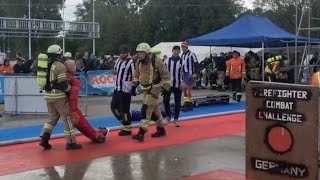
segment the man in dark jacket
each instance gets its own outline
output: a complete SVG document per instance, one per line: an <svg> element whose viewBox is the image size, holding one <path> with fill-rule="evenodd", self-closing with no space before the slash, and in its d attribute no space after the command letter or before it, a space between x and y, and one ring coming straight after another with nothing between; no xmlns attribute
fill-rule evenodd
<svg viewBox="0 0 320 180"><path fill-rule="evenodd" d="M226 65L225 54L222 52L221 52L219 57L217 57L216 56L215 61L217 72L217 79L218 91L222 91L226 90L224 88L225 75L226 69Z"/></svg>

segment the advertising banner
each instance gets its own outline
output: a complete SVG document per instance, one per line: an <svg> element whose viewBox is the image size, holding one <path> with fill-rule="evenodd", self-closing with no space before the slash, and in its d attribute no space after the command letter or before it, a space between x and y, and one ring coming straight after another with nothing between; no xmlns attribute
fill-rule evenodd
<svg viewBox="0 0 320 180"><path fill-rule="evenodd" d="M115 78L116 78L112 73L112 71L100 70L98 71L88 71L87 74L87 80L88 90L88 94L92 95L97 94L99 95L104 94L108 94L108 95L112 94L115 88Z"/></svg>

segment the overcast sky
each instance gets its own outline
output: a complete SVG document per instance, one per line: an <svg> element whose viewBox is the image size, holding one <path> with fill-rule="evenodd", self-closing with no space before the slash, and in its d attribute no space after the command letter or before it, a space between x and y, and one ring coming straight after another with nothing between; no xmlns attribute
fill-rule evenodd
<svg viewBox="0 0 320 180"><path fill-rule="evenodd" d="M74 13L76 9L76 5L82 3L83 0L66 0L65 5L66 9L65 7L65 21L70 21L75 20L75 15L72 13ZM252 2L255 0L244 0L246 6L250 8L251 6L252 8Z"/></svg>

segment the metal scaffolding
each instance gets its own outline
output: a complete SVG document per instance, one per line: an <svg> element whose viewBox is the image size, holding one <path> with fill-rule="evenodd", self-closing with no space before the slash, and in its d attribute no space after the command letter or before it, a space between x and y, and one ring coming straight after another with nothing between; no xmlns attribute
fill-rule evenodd
<svg viewBox="0 0 320 180"><path fill-rule="evenodd" d="M35 19L14 18L4 17L0 17L0 37L14 37L29 38L29 59L31 56L31 38L52 38L75 39L95 39L100 37L100 27L99 23L87 22L79 22L59 21L55 20Z"/></svg>
<svg viewBox="0 0 320 180"><path fill-rule="evenodd" d="M311 19L319 19L317 18L311 17L312 7L312 0L305 0L303 5L302 7L301 16L299 22L298 21L298 9L299 3L298 5L298 0L295 0L296 16L295 14L296 26L296 30L295 51L295 64L294 62L295 70L295 84L300 83L304 81L309 84L310 77L311 78L313 66L309 65L309 63L311 56L311 42L310 44L311 36L311 31L320 31L320 27L312 27L311 24ZM308 33L308 41L305 46L300 64L298 64L298 52L297 47L298 41L297 43L297 38L299 35L300 31L307 31ZM308 18L308 27L301 27L303 23L305 14L307 13Z"/></svg>
<svg viewBox="0 0 320 180"><path fill-rule="evenodd" d="M60 21L52 20L34 19L12 18L4 17L0 17L0 36L11 37L29 37L29 29L32 37L37 38L58 38L60 33L64 31L65 33L65 38L70 39L90 39L99 38L100 28L99 23L87 22L76 22Z"/></svg>

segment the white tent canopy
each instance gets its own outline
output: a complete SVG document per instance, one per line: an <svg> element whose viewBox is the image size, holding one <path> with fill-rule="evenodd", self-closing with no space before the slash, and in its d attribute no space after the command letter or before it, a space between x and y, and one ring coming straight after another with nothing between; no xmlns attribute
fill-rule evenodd
<svg viewBox="0 0 320 180"><path fill-rule="evenodd" d="M197 57L199 61L201 61L207 57L211 56L210 55L210 51L211 49L211 54L215 54L214 53L218 54L221 52L226 52L224 53L231 51L236 50L240 52L241 56L244 56L245 53L249 51L257 52L261 50L261 48L245 48L231 47L211 46L189 46L189 49L196 54ZM161 50L161 56L167 55L169 58L172 54L172 48L177 45L180 46L181 44L181 42L162 42L153 47L158 48L162 49Z"/></svg>

